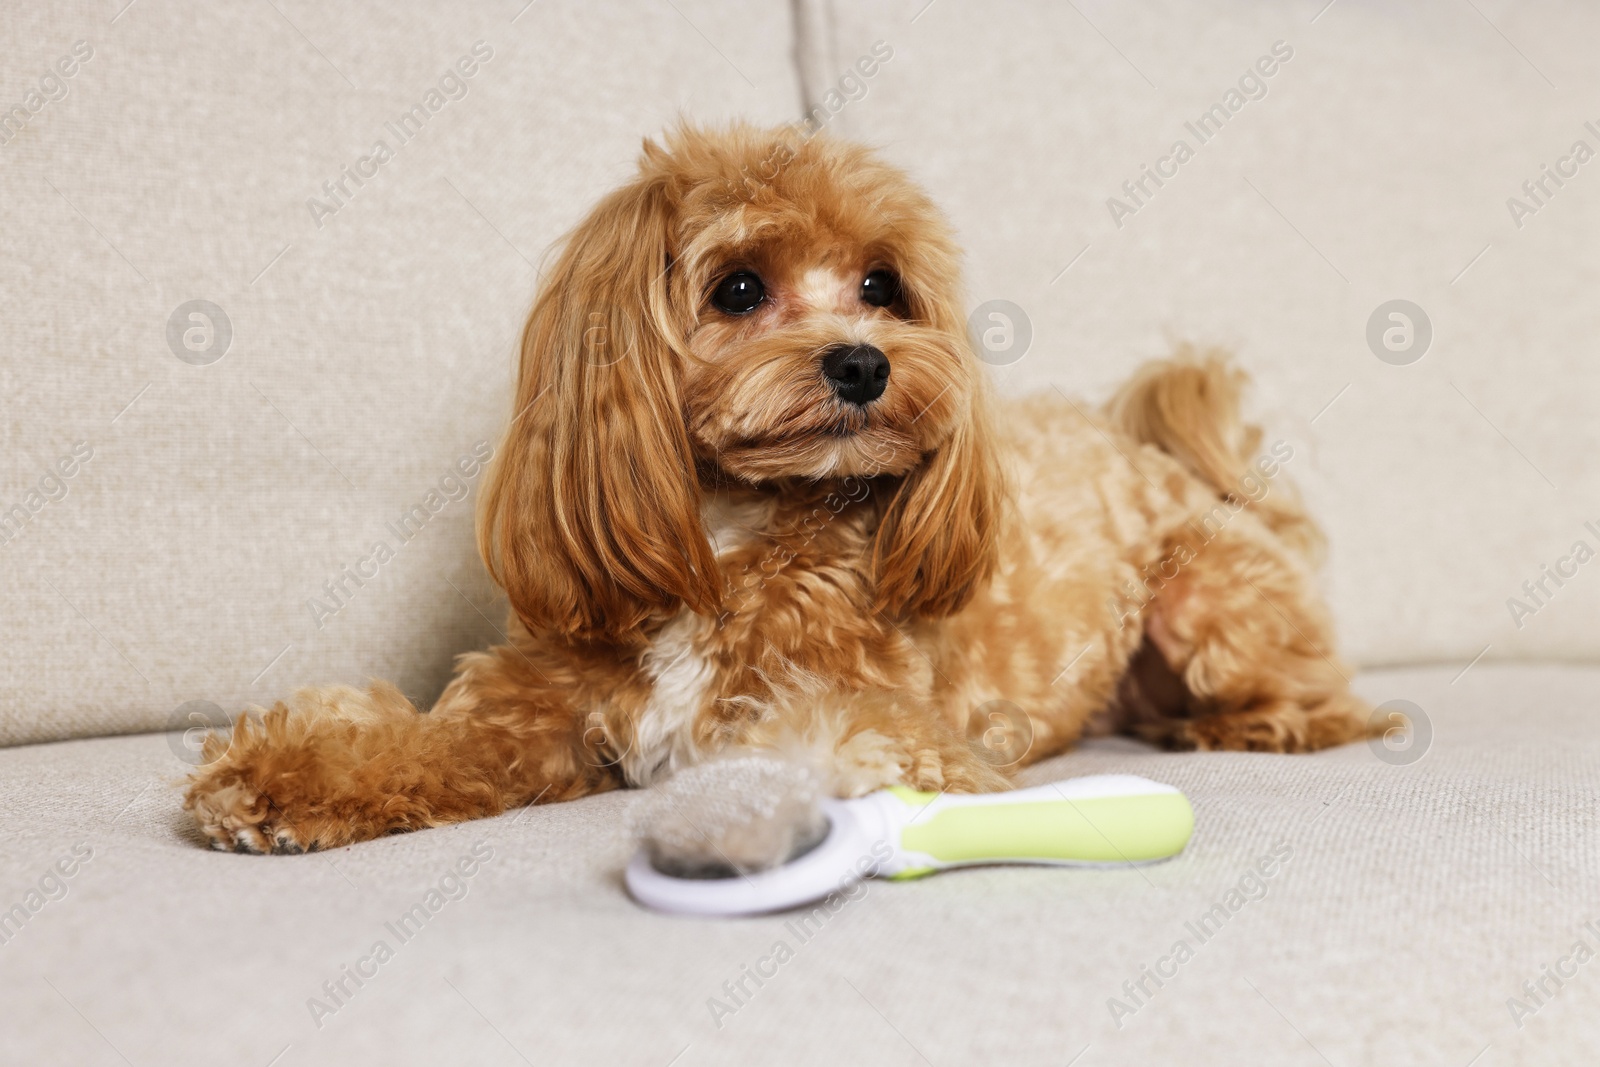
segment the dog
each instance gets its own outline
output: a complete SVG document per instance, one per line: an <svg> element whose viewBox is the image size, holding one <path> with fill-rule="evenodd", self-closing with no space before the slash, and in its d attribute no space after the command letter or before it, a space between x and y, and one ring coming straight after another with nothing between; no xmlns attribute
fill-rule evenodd
<svg viewBox="0 0 1600 1067"><path fill-rule="evenodd" d="M899 783L925 790L1003 790L1015 768L1064 751L1086 734L1122 732L1169 748L1304 752L1368 736L1371 708L1351 692L1314 579L1322 538L1260 439L1239 413L1244 377L1218 353L1185 348L1142 369L1101 407L1053 394L997 405L962 314L957 248L943 216L907 176L863 147L796 129L682 127L643 147L637 178L604 198L566 240L525 325L513 414L477 502L479 552L510 603L507 643L461 656L453 680L426 714L390 685L311 687L209 739L184 801L214 848L295 854L660 780L721 753L803 751L818 762L826 790L845 798Z"/></svg>

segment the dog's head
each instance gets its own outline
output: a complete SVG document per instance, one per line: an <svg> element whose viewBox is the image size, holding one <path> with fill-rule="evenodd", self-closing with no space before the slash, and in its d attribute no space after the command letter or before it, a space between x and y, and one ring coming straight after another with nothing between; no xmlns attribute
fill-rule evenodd
<svg viewBox="0 0 1600 1067"><path fill-rule="evenodd" d="M514 418L481 501L479 537L485 560L528 626L584 638L625 638L652 616L684 605L701 612L716 610L723 584L700 520L701 485L725 481L780 488L797 480L870 479L882 513L871 558L879 607L894 614L946 615L961 606L992 566L1001 483L989 436L982 371L968 344L958 301L958 254L933 204L905 177L862 148L790 129L764 132L738 127L724 132L677 130L663 147L646 141L637 180L606 197L567 239L525 326Z"/></svg>

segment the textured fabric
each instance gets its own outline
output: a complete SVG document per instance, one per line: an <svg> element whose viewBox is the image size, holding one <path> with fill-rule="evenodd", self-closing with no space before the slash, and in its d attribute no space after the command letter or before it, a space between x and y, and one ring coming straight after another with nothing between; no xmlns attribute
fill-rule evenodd
<svg viewBox="0 0 1600 1067"><path fill-rule="evenodd" d="M0 294L0 522L0 599L7 619L0 661L0 743L167 726L186 702L267 703L298 685L386 677L423 702L441 689L455 655L493 640L503 612L472 549L472 499L479 463L506 421L515 347L545 248L631 170L641 141L678 118L791 121L799 112L787 7L723 2L461 5L184 4L145 0L119 12L102 4L8 5L0 14L0 107L24 107L0 133Z"/></svg>
<svg viewBox="0 0 1600 1067"><path fill-rule="evenodd" d="M661 917L633 906L619 881L631 845L622 829L640 793L617 793L295 858L207 852L179 808L177 738L154 735L74 741L0 751L0 909L22 903L61 859L74 874L49 881L21 929L0 924L1 1062L45 1065L147 1064L339 1064L548 1063L710 1064L1316 1064L1469 1064L1539 1067L1594 1063L1600 1055L1600 960L1562 962L1579 939L1600 948L1600 866L1595 849L1600 744L1591 727L1600 669L1478 665L1451 684L1456 670L1418 669L1362 675L1356 686L1373 701L1410 700L1426 714L1433 739L1383 760L1363 744L1313 755L1163 754L1126 740L1099 741L1029 771L1028 783L1096 772L1135 772L1180 786L1194 801L1198 826L1188 850L1174 861L1129 871L974 868L907 883L872 882L861 897L807 926L799 914L720 922ZM370 975L336 1003L321 987L349 966ZM1122 989L1150 967L1174 974L1136 1002ZM724 990L749 968L772 975L737 1002ZM1534 1006L1521 984L1544 980L1548 993ZM1543 975L1546 966L1573 974L1560 988ZM1193 958L1162 963L1184 939ZM1528 1005L1515 1026L1509 998ZM420 902L427 919L401 921Z"/></svg>
<svg viewBox="0 0 1600 1067"><path fill-rule="evenodd" d="M1504 202L1583 137L1596 14L1578 5L1312 5L894 4L747 4L416 6L13 4L0 13L0 227L0 517L1 743L166 725L189 700L234 707L306 682L389 677L426 702L458 652L493 639L499 609L470 548L470 487L504 417L514 338L546 245L626 173L638 139L680 114L779 121L822 106L832 128L880 142L949 208L969 249L973 304L1002 297L1026 310L1033 347L996 373L1009 392L1058 384L1099 393L1170 334L1236 344L1334 542L1330 585L1348 649L1361 659L1594 654L1600 604L1587 568L1515 628L1503 602L1582 537L1593 492L1595 197L1589 165L1517 228ZM902 885L878 884L825 920L685 921L641 912L619 887L633 794L615 794L311 856L259 858L206 852L179 806L179 734L72 741L0 752L0 1063L677 1063L1588 1064L1600 1057L1600 967L1596 881L1597 670L1480 665L1364 675L1365 695L1421 705L1433 739L1420 761L1359 746L1309 756L1163 755L1124 740L1100 741L1030 772L1027 781L1122 770L1173 782L1195 799L1197 836L1182 858L1138 871L975 869ZM1296 53L1173 180L1117 227L1105 206L1279 39ZM1373 308L1401 296L1426 307L1436 336L1420 363L1381 364L1363 337ZM218 360L219 321L174 314L196 299L222 308L230 337ZM850 73L878 39L895 51L870 77ZM388 131L420 104L428 121L413 137Z"/></svg>
<svg viewBox="0 0 1600 1067"><path fill-rule="evenodd" d="M1576 161L1574 142L1600 153L1591 44L1600 33L1600 7L1574 0L1536 4L1176 2L811 2L803 20L808 93L836 130L876 144L925 183L952 216L969 257L970 306L1006 299L1031 323L1031 348L996 371L1007 392L1059 387L1102 397L1131 367L1182 337L1231 346L1258 381L1254 407L1297 454L1288 467L1331 534L1329 587L1347 651L1363 664L1510 657L1594 658L1600 651L1600 567L1559 564L1577 577L1530 600L1521 588L1583 541L1600 553L1599 469L1594 463L1600 271L1600 163ZM1381 362L1367 342L1369 317L1394 298L1421 305L1433 331L1428 351L1408 366ZM870 79L851 70L876 40L894 51ZM1521 187L1546 165L1569 175L1530 197ZM1224 109L1199 133L1191 129L1214 104ZM1193 155L1179 164L1172 148L1182 139ZM1509 597L1533 610L1513 621ZM1145 166L1168 172L1158 187Z"/></svg>
<svg viewBox="0 0 1600 1067"><path fill-rule="evenodd" d="M1023 309L1033 334L1026 354L994 372L1008 392L1058 386L1097 395L1174 336L1230 343L1260 382L1255 406L1297 451L1290 468L1333 536L1328 583L1347 653L1362 662L1596 656L1600 587L1570 553L1578 540L1600 551L1592 463L1597 261L1592 166L1532 197L1521 189L1583 140L1600 150L1580 93L1595 79L1583 50L1600 17L1591 5L1280 5L833 3L536 4L488 14L440 6L181 5L144 1L112 14L86 4L12 7L1 13L0 217L8 252L0 261L0 592L9 626L0 660L0 743L171 725L192 700L230 710L306 683L391 678L424 703L440 689L454 655L493 639L501 608L470 547L473 450L489 448L504 420L513 346L545 246L627 172L639 138L679 116L783 121L807 112L837 132L879 143L947 206L968 249L971 304L1005 298ZM1406 367L1379 362L1364 336L1374 309L1395 297L1419 302L1433 325L1429 352ZM1203 145L1188 128L1280 42L1293 50ZM1159 189L1143 175L1182 137L1196 150ZM219 359L219 327L194 300L221 307L230 337ZM1578 572L1558 586L1541 568Z"/></svg>

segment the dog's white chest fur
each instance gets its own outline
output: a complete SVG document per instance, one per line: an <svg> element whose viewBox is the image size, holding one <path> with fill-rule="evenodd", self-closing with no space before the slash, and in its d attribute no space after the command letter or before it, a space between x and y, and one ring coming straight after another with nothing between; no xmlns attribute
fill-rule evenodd
<svg viewBox="0 0 1600 1067"><path fill-rule="evenodd" d="M693 726L708 697L714 674L706 649L716 620L683 609L660 630L640 663L653 688L645 708L636 721L632 744L620 763L629 785L642 786L683 766L698 762L700 753L693 735ZM702 520L717 556L748 543L754 536L753 529L761 517L753 511L735 508L713 494L702 507Z"/></svg>
<svg viewBox="0 0 1600 1067"><path fill-rule="evenodd" d="M661 630L642 659L642 666L653 687L646 707L636 721L633 742L621 764L630 785L643 786L681 766L696 761L692 728L710 689L713 674L709 660L700 647L709 620L684 609Z"/></svg>

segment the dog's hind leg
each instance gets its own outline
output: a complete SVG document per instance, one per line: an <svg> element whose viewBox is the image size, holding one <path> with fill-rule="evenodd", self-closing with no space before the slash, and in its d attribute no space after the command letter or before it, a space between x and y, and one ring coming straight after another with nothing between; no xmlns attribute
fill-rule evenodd
<svg viewBox="0 0 1600 1067"><path fill-rule="evenodd" d="M1213 534L1194 529L1176 558L1187 559L1172 579L1163 582L1145 616L1146 646L1123 688L1121 730L1168 747L1293 752L1314 750L1368 737L1371 707L1349 690L1349 669L1336 658L1330 623L1306 566L1255 515L1245 512Z"/></svg>
<svg viewBox="0 0 1600 1067"><path fill-rule="evenodd" d="M1324 540L1289 484L1272 484L1276 463L1256 456L1263 432L1240 417L1245 377L1218 353L1183 348L1173 359L1150 363L1122 387L1107 408L1112 422L1136 441L1156 446L1180 462L1214 497L1163 545L1156 595L1143 610L1145 644L1123 681L1118 710L1122 731L1178 748L1308 751L1367 737L1370 708L1348 689L1348 671L1333 653L1332 628L1312 578Z"/></svg>

